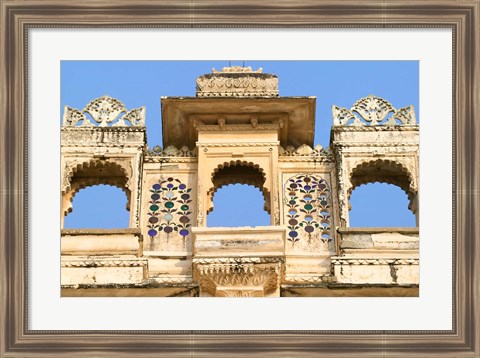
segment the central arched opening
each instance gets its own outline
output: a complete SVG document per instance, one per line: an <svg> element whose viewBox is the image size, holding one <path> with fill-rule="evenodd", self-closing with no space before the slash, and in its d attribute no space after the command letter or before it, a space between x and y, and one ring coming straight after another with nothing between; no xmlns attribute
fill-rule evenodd
<svg viewBox="0 0 480 358"><path fill-rule="evenodd" d="M271 219L269 214L270 204L270 196L268 190L264 187L265 175L262 169L257 165L249 162L239 161L233 161L229 163L225 163L217 168L212 175L212 182L214 186L210 189L209 193L211 201L208 212L207 227L218 227L261 226L270 225Z"/></svg>
<svg viewBox="0 0 480 358"><path fill-rule="evenodd" d="M218 189L213 197L214 209L209 213L207 221L208 227L229 227L252 226L263 226L270 225L270 215L264 209L264 198L261 192L258 188L249 185L241 184L231 184Z"/></svg>

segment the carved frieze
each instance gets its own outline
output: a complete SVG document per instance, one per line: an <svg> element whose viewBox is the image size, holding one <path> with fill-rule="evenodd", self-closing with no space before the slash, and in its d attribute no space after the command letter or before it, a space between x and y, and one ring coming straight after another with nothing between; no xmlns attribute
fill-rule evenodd
<svg viewBox="0 0 480 358"><path fill-rule="evenodd" d="M280 146L279 149L279 160L288 161L294 159L299 159L322 163L329 163L334 161L332 152L330 147L324 148L320 145L317 145L313 148L305 144L297 148L292 146L288 146L284 148Z"/></svg>
<svg viewBox="0 0 480 358"><path fill-rule="evenodd" d="M191 150L186 146L182 146L181 148L177 148L174 146L169 146L163 149L163 148L157 145L151 149L147 149L146 155L154 157L181 157L179 158L188 157L196 157L196 153L195 150Z"/></svg>
<svg viewBox="0 0 480 358"><path fill-rule="evenodd" d="M258 297L269 296L278 291L281 280L282 272L282 263L283 259L279 257L252 257L250 258L210 258L194 259L195 277L199 281L204 295L231 297Z"/></svg>
<svg viewBox="0 0 480 358"><path fill-rule="evenodd" d="M145 145L145 128L129 127L92 127L62 127L61 134L61 145L67 147L67 146L96 147L113 147L117 148L128 147L137 147Z"/></svg>
<svg viewBox="0 0 480 358"><path fill-rule="evenodd" d="M221 72L214 69L212 74L208 74L198 77L196 81L196 93L197 97L247 97L278 96L278 79L276 75L262 73L262 68L254 71L249 67L243 67L236 66L223 68Z"/></svg>

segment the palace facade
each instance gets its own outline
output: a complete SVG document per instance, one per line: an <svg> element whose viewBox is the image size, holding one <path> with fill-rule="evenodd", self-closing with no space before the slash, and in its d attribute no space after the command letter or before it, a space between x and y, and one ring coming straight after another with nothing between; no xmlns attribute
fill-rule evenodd
<svg viewBox="0 0 480 358"><path fill-rule="evenodd" d="M82 109L66 107L61 132L62 219L72 211L72 199L79 190L97 184L106 184L121 188L126 194L130 220L128 229L61 229L61 283L63 296L179 296L196 297L361 296L418 296L419 278L419 228L353 228L349 226L349 201L353 188L371 182L386 182L400 187L408 196L410 210L418 217L419 130L413 106L398 109L384 99L372 95L359 99L350 109L332 106L333 121L329 148L314 144L316 98L312 97L279 97L277 76L243 67L228 67L199 77L195 97L161 97L163 147L146 147L145 108L128 110L119 100L106 96L93 100ZM261 227L207 227L207 215L213 208L213 196L223 186L236 183L253 185L263 193L265 210L270 214L270 225Z"/></svg>

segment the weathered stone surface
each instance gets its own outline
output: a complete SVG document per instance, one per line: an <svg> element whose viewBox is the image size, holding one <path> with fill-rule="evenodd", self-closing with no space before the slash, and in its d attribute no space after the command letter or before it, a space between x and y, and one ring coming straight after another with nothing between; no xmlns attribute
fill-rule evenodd
<svg viewBox="0 0 480 358"><path fill-rule="evenodd" d="M199 77L196 81L196 95L199 97L250 97L273 96L278 96L278 79L276 75L263 73L261 68L255 71L248 67L233 66L223 68L221 72L213 69L212 74L207 74Z"/></svg>
<svg viewBox="0 0 480 358"><path fill-rule="evenodd" d="M75 257L69 258L62 257L61 280L61 285L98 284L133 284L143 282L147 277L147 267L148 263L146 259L137 259L133 257L121 257L110 256L106 257Z"/></svg>
<svg viewBox="0 0 480 358"><path fill-rule="evenodd" d="M285 251L285 227L260 227L214 228L206 228L194 227L192 230L194 234L194 247L195 257L199 258L204 257L229 257L268 256L270 257L283 256Z"/></svg>

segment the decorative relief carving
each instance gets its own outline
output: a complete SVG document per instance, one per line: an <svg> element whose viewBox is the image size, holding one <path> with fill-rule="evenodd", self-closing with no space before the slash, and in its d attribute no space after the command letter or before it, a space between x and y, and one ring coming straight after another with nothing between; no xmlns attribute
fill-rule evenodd
<svg viewBox="0 0 480 358"><path fill-rule="evenodd" d="M312 161L325 163L334 161L332 153L330 147L324 148L320 145L317 145L313 148L305 144L297 148L292 146L288 146L284 148L280 146L279 149L279 157L307 157L312 159Z"/></svg>
<svg viewBox="0 0 480 358"><path fill-rule="evenodd" d="M192 201L191 194L191 188L189 188L179 180L170 177L152 185L149 204L148 221L148 234L152 240L162 231L166 234L167 243L171 235L180 235L185 243L185 238L190 234L191 218L192 212L190 206Z"/></svg>
<svg viewBox="0 0 480 358"><path fill-rule="evenodd" d="M194 263L197 275L200 279L202 290L213 296L236 297L242 297L263 296L268 295L274 292L278 289L281 279L282 271L282 258L265 258L256 257L252 258L226 258L194 259Z"/></svg>
<svg viewBox="0 0 480 358"><path fill-rule="evenodd" d="M236 258L226 257L224 258L221 257L217 258L194 258L193 262L197 264L219 265L224 268L227 265L236 265L240 262L244 264L258 264L263 263L261 264L279 263L283 262L283 258L275 257L248 257Z"/></svg>
<svg viewBox="0 0 480 358"><path fill-rule="evenodd" d="M246 67L240 66L232 66L228 67L223 67L221 71L219 71L214 68L212 69L212 73L216 74L223 73L261 73L263 72L263 68L258 68L257 70L253 70L251 66Z"/></svg>
<svg viewBox="0 0 480 358"><path fill-rule="evenodd" d="M293 176L285 182L285 198L286 214L288 226L288 240L294 244L302 239L307 239L310 244L312 239L328 242L333 241L333 234L331 224L331 195L329 186L325 179L311 175L302 175Z"/></svg>
<svg viewBox="0 0 480 358"><path fill-rule="evenodd" d="M350 110L336 106L332 106L332 110L334 126L346 126L350 125L355 126L369 125L372 126L383 125L387 126L408 125L415 125L416 123L415 112L413 106L404 107L397 110L387 101L376 96L370 95L357 101Z"/></svg>
<svg viewBox="0 0 480 358"><path fill-rule="evenodd" d="M197 97L224 97L228 96L243 97L268 96L278 96L278 80L277 76L270 74L264 74L261 69L254 71L249 67L243 67L236 66L223 68L221 72L217 71L213 68L213 73L204 75L197 78L196 83L197 87L196 92Z"/></svg>
<svg viewBox="0 0 480 358"><path fill-rule="evenodd" d="M95 258L91 257L93 258L88 258L76 260L61 260L61 267L80 267L84 268L95 267L141 267L141 266L145 267L149 264L147 259L117 259L113 258L105 259Z"/></svg>
<svg viewBox="0 0 480 358"><path fill-rule="evenodd" d="M101 127L114 126L127 126L127 121L132 126L145 127L145 106L128 111L122 102L109 96L104 96L93 100L89 103L81 110L65 106L63 121L63 126L68 127L74 127L78 126L85 127L90 127L94 126L91 120L85 116L85 112L89 114L93 120L97 124ZM125 113L125 115L119 118L120 113ZM117 118L118 122L114 123Z"/></svg>
<svg viewBox="0 0 480 358"><path fill-rule="evenodd" d="M145 142L145 127L105 127L84 126L80 127L62 127L61 134L61 146L104 147L134 147L143 146Z"/></svg>
<svg viewBox="0 0 480 358"><path fill-rule="evenodd" d="M155 145L151 150L147 148L147 155L151 156L162 157L195 157L196 155L195 150L190 150L187 146L183 146L179 149L174 146L169 146L163 150L161 146Z"/></svg>
<svg viewBox="0 0 480 358"><path fill-rule="evenodd" d="M335 276L327 275L314 276L312 275L306 276L308 275L288 275L288 273L285 277L284 283L299 283L303 284L308 283L320 283L335 282L336 280Z"/></svg>

